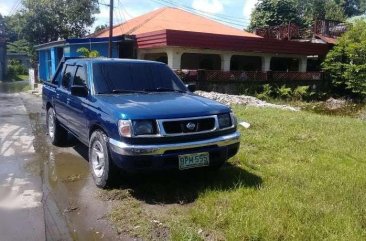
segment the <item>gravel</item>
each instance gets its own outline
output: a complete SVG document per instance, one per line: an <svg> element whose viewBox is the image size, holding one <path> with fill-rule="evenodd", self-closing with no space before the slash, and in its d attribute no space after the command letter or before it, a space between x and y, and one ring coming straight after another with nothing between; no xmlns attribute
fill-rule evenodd
<svg viewBox="0 0 366 241"><path fill-rule="evenodd" d="M259 107L265 107L274 108L293 111L298 111L301 109L293 107L285 105L281 105L273 104L263 101L251 96L239 95L222 94L222 93L213 92L195 91L195 93L199 95L219 102L226 105L243 105Z"/></svg>

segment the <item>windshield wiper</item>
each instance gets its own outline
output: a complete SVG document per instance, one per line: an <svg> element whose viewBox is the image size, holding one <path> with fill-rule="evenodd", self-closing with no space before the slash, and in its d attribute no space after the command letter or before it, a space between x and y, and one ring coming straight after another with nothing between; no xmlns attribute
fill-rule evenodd
<svg viewBox="0 0 366 241"><path fill-rule="evenodd" d="M154 89L145 90L148 91L164 92L173 92L182 93L186 93L186 91L175 89L162 87L158 87Z"/></svg>
<svg viewBox="0 0 366 241"><path fill-rule="evenodd" d="M118 89L114 89L113 88L112 93L140 93L147 94L147 93L146 91L134 90Z"/></svg>

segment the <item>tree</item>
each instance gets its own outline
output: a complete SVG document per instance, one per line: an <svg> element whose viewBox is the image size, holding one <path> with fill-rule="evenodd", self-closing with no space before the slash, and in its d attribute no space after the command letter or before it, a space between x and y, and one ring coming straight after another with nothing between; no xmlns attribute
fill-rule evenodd
<svg viewBox="0 0 366 241"><path fill-rule="evenodd" d="M365 13L366 7L366 1L364 0L339 0L344 10L345 15L348 17L356 16Z"/></svg>
<svg viewBox="0 0 366 241"><path fill-rule="evenodd" d="M327 19L340 21L344 21L347 16L352 16L360 14L366 7L366 0L259 0L251 16L250 30L258 27L275 26L290 22L295 23L301 27L310 27L315 19Z"/></svg>
<svg viewBox="0 0 366 241"><path fill-rule="evenodd" d="M5 38L5 20L1 14L0 15L0 38Z"/></svg>
<svg viewBox="0 0 366 241"><path fill-rule="evenodd" d="M328 54L323 64L323 68L331 77L333 85L345 93L349 92L353 96L364 98L366 97L366 22L360 20L355 22L353 26L339 39L337 44Z"/></svg>
<svg viewBox="0 0 366 241"><path fill-rule="evenodd" d="M251 15L250 29L253 29L257 27L277 26L282 24L291 22L299 25L303 25L303 20L300 15L297 7L296 0L260 0L256 5L254 10Z"/></svg>
<svg viewBox="0 0 366 241"><path fill-rule="evenodd" d="M109 27L107 26L109 25L105 24L103 25L99 25L95 27L94 33L97 33Z"/></svg>
<svg viewBox="0 0 366 241"><path fill-rule="evenodd" d="M24 8L18 12L17 18L21 29L21 36L31 43L34 44L39 44L66 38L75 37L83 37L88 33L87 28L93 24L94 20L93 14L99 13L98 0L77 0L79 1L71 0L23 0L22 3Z"/></svg>
<svg viewBox="0 0 366 241"><path fill-rule="evenodd" d="M77 49L77 53L78 53L83 57L93 58L100 57L100 53L96 50L90 50L84 47Z"/></svg>
<svg viewBox="0 0 366 241"><path fill-rule="evenodd" d="M21 14L19 12L15 14L10 16L6 16L4 17L5 25L5 29L7 41L11 42L24 38L24 36L22 36L23 23L24 19L21 18Z"/></svg>
<svg viewBox="0 0 366 241"><path fill-rule="evenodd" d="M21 39L22 40L17 40L13 42L9 42L7 45L7 50L8 52L17 53L26 53L30 55L32 50L30 49L32 49L28 41Z"/></svg>

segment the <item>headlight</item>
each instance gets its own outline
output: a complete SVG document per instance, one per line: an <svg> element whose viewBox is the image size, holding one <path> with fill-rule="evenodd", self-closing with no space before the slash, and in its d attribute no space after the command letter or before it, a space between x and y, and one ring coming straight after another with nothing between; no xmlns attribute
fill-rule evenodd
<svg viewBox="0 0 366 241"><path fill-rule="evenodd" d="M132 135L131 121L127 120L120 120L118 123L118 130L120 135L124 137L131 137Z"/></svg>
<svg viewBox="0 0 366 241"><path fill-rule="evenodd" d="M236 119L234 114L232 113L228 113L224 114L217 115L218 119L219 128L222 129L228 128L236 125Z"/></svg>
<svg viewBox="0 0 366 241"><path fill-rule="evenodd" d="M157 131L156 124L154 121L150 120L140 120L136 121L133 121L132 123L134 134L135 136L142 135L150 135L157 134Z"/></svg>

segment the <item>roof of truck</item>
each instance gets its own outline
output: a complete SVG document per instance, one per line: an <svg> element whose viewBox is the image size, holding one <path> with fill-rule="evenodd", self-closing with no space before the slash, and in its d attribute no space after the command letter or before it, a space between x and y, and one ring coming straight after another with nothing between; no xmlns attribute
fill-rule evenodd
<svg viewBox="0 0 366 241"><path fill-rule="evenodd" d="M117 63L115 62L122 63L148 63L161 64L165 64L163 63L154 61L146 60L133 59L129 59L111 58L99 57L97 58L71 58L66 60L66 63L80 63L84 62L99 63L106 63L110 62Z"/></svg>

